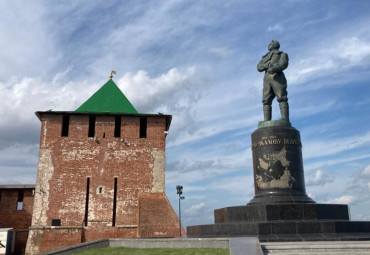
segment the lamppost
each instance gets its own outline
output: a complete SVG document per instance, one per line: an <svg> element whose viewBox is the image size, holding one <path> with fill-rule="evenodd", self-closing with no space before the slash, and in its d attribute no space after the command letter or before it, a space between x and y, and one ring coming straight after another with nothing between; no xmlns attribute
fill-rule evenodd
<svg viewBox="0 0 370 255"><path fill-rule="evenodd" d="M183 192L182 193L183 187L184 186L178 185L176 186L177 192L177 193L179 196L179 237L181 237L181 205L180 201L185 199L185 197L183 196L181 196Z"/></svg>

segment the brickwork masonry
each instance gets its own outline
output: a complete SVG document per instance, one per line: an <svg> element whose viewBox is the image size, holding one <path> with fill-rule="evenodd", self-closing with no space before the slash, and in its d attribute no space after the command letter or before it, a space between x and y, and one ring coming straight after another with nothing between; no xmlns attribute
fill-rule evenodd
<svg viewBox="0 0 370 255"><path fill-rule="evenodd" d="M70 115L68 136L61 136L63 115L44 112L41 116L41 131L39 161L32 222L26 250L26 254L34 254L86 241L104 238L171 237L178 237L178 220L164 192L165 188L165 159L166 117L159 115L147 117L147 130L145 138L140 138L140 116L121 116L120 137L114 137L115 116L108 116L100 115L96 116L95 137L88 137L89 123L89 115ZM60 226L51 226L53 222L60 222Z"/></svg>

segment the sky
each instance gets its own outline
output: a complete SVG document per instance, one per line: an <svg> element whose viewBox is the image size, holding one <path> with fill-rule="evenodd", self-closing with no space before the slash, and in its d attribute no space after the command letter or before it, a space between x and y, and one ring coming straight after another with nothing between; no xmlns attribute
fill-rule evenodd
<svg viewBox="0 0 370 255"><path fill-rule="evenodd" d="M349 203L352 220L370 220L370 1L356 0L297 0L275 1L260 0L250 1L209 0L137 1L0 1L0 184L34 184L36 180L39 144L40 122L33 112L46 110L71 111L76 109L107 81L111 70L117 71L114 81L140 113L162 113L174 115L167 139L166 156L166 192L175 211L179 212L175 185L183 185L182 220L185 226L214 223L213 210L224 207L245 205L254 197L251 145L251 134L262 119L262 90L263 74L257 71L256 66L271 40L279 40L282 50L289 55L289 66L285 73L287 79L291 124L301 132L304 167L307 193L318 203ZM273 120L280 117L278 104L273 100Z"/></svg>

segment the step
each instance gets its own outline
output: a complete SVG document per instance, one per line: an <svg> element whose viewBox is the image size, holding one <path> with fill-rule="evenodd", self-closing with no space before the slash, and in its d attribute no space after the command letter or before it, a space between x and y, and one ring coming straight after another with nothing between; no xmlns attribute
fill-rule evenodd
<svg viewBox="0 0 370 255"><path fill-rule="evenodd" d="M323 254L332 255L336 254L345 255L350 255L354 254L359 255L370 255L370 241L327 241L325 242L287 242L265 243L261 243L262 251L263 249L264 254L279 255L286 254L291 255L295 254L320 255L325 255Z"/></svg>

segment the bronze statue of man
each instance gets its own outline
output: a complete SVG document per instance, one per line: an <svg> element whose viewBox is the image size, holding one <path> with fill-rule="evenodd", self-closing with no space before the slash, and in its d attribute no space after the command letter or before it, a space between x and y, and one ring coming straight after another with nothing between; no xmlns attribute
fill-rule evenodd
<svg viewBox="0 0 370 255"><path fill-rule="evenodd" d="M257 70L260 72L266 71L265 72L263 87L263 97L262 104L263 102L264 121L271 121L271 104L276 95L277 100L279 103L281 114L281 119L284 120L289 121L289 108L287 94L287 82L283 71L288 67L288 63L289 59L287 54L279 50L280 46L280 42L272 40L268 47L269 52L262 57L257 66Z"/></svg>

